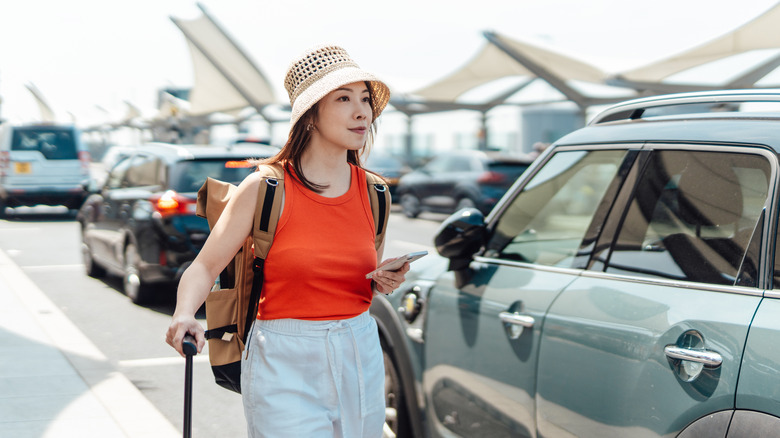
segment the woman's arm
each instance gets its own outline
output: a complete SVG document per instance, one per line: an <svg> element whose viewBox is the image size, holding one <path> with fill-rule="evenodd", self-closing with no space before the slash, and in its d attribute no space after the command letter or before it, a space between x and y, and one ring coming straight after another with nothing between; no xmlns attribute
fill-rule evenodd
<svg viewBox="0 0 780 438"><path fill-rule="evenodd" d="M195 313L205 301L217 277L238 251L250 235L256 207L258 189L261 177L259 173L253 173L242 182L231 197L219 219L210 233L204 245L192 263L185 271L180 280L177 292L177 300L173 318L166 335L166 342L183 355L181 344L185 334L190 333L195 337L199 353L205 344L204 330L195 317Z"/></svg>

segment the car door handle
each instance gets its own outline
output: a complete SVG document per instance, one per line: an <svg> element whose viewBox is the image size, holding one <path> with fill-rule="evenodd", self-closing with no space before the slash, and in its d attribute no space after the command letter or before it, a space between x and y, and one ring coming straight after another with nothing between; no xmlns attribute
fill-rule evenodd
<svg viewBox="0 0 780 438"><path fill-rule="evenodd" d="M507 328L510 339L516 339L521 336L525 328L532 328L535 323L535 319L530 316L521 314L516 312L512 313L504 311L499 313L499 317L502 322L508 324Z"/></svg>
<svg viewBox="0 0 780 438"><path fill-rule="evenodd" d="M522 326L526 328L531 328L535 324L535 320L533 317L516 313L504 312L499 313L499 318L504 322L510 324L518 325Z"/></svg>
<svg viewBox="0 0 780 438"><path fill-rule="evenodd" d="M664 348L665 355L672 359L684 360L703 364L709 367L716 368L722 364L722 356L716 352L705 350L696 350L683 348L673 345L669 345Z"/></svg>

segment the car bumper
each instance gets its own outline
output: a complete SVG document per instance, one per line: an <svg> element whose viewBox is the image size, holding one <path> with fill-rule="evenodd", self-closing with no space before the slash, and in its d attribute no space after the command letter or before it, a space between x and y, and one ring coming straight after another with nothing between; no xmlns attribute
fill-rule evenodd
<svg viewBox="0 0 780 438"><path fill-rule="evenodd" d="M86 193L81 186L51 187L6 187L0 188L0 197L8 207L43 205L65 205L71 208L75 208L79 207L85 198Z"/></svg>

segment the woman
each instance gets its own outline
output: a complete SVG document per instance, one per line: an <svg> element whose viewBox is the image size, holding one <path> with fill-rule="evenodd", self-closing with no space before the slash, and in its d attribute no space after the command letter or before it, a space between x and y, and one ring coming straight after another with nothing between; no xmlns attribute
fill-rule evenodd
<svg viewBox="0 0 780 438"><path fill-rule="evenodd" d="M285 171L284 204L273 243L264 265L265 280L258 313L242 363L241 388L250 437L381 437L384 420L384 378L383 359L375 322L367 312L374 292L391 293L405 278L408 262L399 271L380 271L367 281L365 274L393 259L380 262L384 245L375 250L375 228L366 189L365 170L360 167L360 155L371 144L376 119L389 101L389 87L358 67L344 49L333 45L315 48L291 64L284 81L292 106L290 137L280 153L260 165L281 165ZM251 233L259 181L257 173L242 181L196 259L183 275L178 288L177 306L165 340L181 353L181 342L186 332L194 335L200 352L205 342L202 328L194 316L206 298L215 279Z"/></svg>

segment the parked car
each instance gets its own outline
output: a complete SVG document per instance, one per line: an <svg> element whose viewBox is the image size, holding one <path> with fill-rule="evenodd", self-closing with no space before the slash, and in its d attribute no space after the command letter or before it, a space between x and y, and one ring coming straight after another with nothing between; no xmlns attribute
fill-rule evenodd
<svg viewBox="0 0 780 438"><path fill-rule="evenodd" d="M42 124L33 124L19 125L3 122L0 126L0 216L5 214L6 207L45 205L65 205L68 209L77 210L81 205L86 195L82 184L89 179L90 165L90 157L86 147L82 142L80 131L72 125Z"/></svg>
<svg viewBox="0 0 780 438"><path fill-rule="evenodd" d="M388 154L372 150L364 164L365 168L382 176L386 179L393 203L398 202L396 198L397 186L401 177L410 171L409 167L405 165L402 161L395 157Z"/></svg>
<svg viewBox="0 0 780 438"><path fill-rule="evenodd" d="M403 212L408 217L413 218L425 211L441 213L450 213L466 207L476 208L486 215L516 179L526 170L533 160L527 157L510 155L503 153L472 150L460 150L443 153L434 157L424 166L401 177L396 189Z"/></svg>
<svg viewBox="0 0 780 438"><path fill-rule="evenodd" d="M141 303L152 297L157 285L168 285L176 282L204 244L209 232L207 221L195 215L197 192L208 176L237 184L254 170L245 159L269 157L279 151L275 147L259 145L235 146L230 147L178 145L157 143L140 146L113 167L101 189L88 197L77 216L81 229L83 260L88 276L99 277L107 273L122 276L124 292L133 302Z"/></svg>
<svg viewBox="0 0 780 438"><path fill-rule="evenodd" d="M415 263L403 286L392 295L375 299L370 309L378 324L387 366L387 398L392 424L399 436L432 437L468 436L665 437L776 437L780 427L780 244L777 237L780 220L779 112L741 112L755 102L780 104L780 90L753 90L652 97L616 105L549 147L509 190L486 218L476 209L463 209L444 221L434 241L438 253ZM681 113L702 106L717 108L717 112Z"/></svg>

